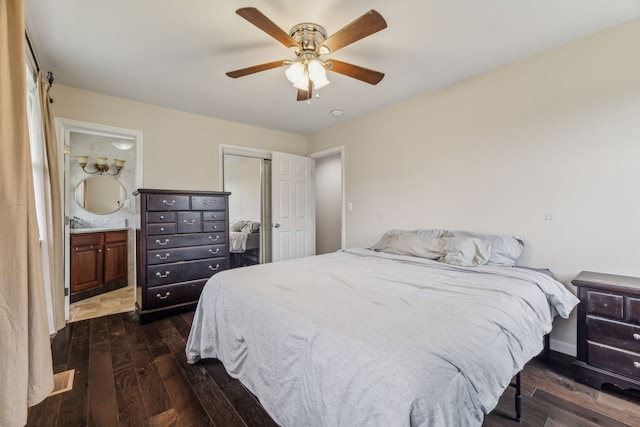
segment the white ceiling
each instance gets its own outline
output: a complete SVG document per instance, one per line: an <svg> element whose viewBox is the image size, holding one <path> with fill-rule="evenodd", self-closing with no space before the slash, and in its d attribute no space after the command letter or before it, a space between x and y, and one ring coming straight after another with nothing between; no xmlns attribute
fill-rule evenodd
<svg viewBox="0 0 640 427"><path fill-rule="evenodd" d="M431 91L618 24L640 17L640 0L273 0L269 1L209 0L55 0L25 0L26 26L41 68L53 71L56 83L183 111L304 135L313 133L426 91ZM312 22L322 25L330 35L370 9L376 9L387 20L388 28L331 54L331 58L384 72L386 76L376 87L335 73L327 73L331 84L320 91L321 97L310 104L295 101L296 91L285 78L283 67L236 79L227 78L225 72L271 61L294 58L289 50L235 13L236 8L255 6L285 31L302 22ZM337 119L328 113L334 109L344 110L344 115Z"/></svg>

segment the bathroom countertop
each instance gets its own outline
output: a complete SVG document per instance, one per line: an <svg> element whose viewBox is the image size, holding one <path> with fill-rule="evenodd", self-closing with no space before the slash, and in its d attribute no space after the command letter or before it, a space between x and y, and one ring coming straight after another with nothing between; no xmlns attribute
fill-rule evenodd
<svg viewBox="0 0 640 427"><path fill-rule="evenodd" d="M80 234L96 232L118 231L129 230L129 228L125 227L104 227L100 228L86 228L74 229L70 229L70 233L73 234Z"/></svg>

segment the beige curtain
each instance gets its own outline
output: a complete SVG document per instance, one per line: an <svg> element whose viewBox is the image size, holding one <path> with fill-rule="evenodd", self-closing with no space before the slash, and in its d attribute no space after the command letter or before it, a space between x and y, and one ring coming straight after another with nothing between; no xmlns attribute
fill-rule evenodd
<svg viewBox="0 0 640 427"><path fill-rule="evenodd" d="M62 191L60 180L59 153L53 121L50 110L49 94L50 85L40 70L37 80L40 104L44 145L46 157L46 170L48 174L43 178L49 183L44 187L49 190L49 194L44 195L47 216L46 221L47 238L43 240L47 241L48 264L48 273L50 278L51 296L52 301L51 306L55 331L60 330L65 326L64 307L64 249Z"/></svg>
<svg viewBox="0 0 640 427"><path fill-rule="evenodd" d="M24 8L23 0L0 1L0 220L0 349L0 425L8 427L23 426L27 420L27 407L42 401L53 388L53 373L40 257L39 240L34 203L33 183L26 117L26 78Z"/></svg>

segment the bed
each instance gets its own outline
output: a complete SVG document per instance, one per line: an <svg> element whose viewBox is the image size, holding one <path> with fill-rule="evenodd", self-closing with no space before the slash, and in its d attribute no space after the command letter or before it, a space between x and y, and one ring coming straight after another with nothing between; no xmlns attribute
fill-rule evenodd
<svg viewBox="0 0 640 427"><path fill-rule="evenodd" d="M259 261L260 237L260 223L255 221L247 220L235 220L230 223L230 231L229 235L230 239L229 246L229 250L231 254L231 259L232 267L236 267L257 264Z"/></svg>
<svg viewBox="0 0 640 427"><path fill-rule="evenodd" d="M257 397L276 422L284 426L422 426L481 425L484 415L492 410L515 374L543 348L543 336L550 332L555 315L567 317L578 299L551 276L534 270L486 263L492 255L491 244L467 251L462 258L475 265L456 265L454 257L445 263L440 245L432 244L427 249L441 253L435 260L425 256L424 245L389 243L388 233L371 249L351 249L329 254L221 272L212 277L204 288L196 310L186 349L188 363L196 363L203 358L218 358L232 377L237 378ZM447 241L441 236L428 241Z"/></svg>

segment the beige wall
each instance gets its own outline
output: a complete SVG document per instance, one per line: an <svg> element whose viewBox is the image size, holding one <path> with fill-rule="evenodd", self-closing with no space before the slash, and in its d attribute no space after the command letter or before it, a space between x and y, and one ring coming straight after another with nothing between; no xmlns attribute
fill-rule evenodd
<svg viewBox="0 0 640 427"><path fill-rule="evenodd" d="M52 106L53 116L143 131L143 182L145 188L197 190L220 190L219 175L219 144L229 144L304 155L307 151L306 139L302 136L211 118L117 98L62 85L54 84L51 95L55 101Z"/></svg>
<svg viewBox="0 0 640 427"><path fill-rule="evenodd" d="M391 228L444 228L520 234L528 243L521 260L522 265L551 268L565 284L581 270L640 276L640 146L640 56L636 47L640 36L640 21L635 21L432 93L428 93L310 137L309 153L340 145L345 145L346 201L353 203L353 211L346 214L346 247L371 246L384 231ZM570 321L558 321L552 335L552 348L575 355L575 312Z"/></svg>
<svg viewBox="0 0 640 427"><path fill-rule="evenodd" d="M337 251L341 248L341 239L342 205L343 201L342 194L342 168L341 153L336 153L323 157L317 158L315 164L315 186L316 208L316 254L323 254Z"/></svg>

